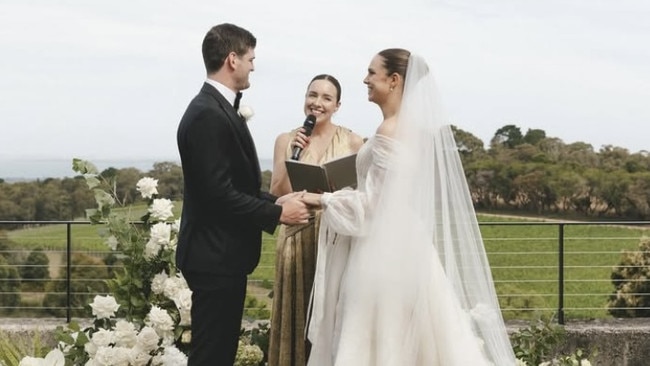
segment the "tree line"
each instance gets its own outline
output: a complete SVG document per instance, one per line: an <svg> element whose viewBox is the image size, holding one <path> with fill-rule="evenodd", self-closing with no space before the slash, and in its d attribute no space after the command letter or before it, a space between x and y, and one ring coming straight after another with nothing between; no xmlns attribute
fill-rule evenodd
<svg viewBox="0 0 650 366"><path fill-rule="evenodd" d="M522 213L590 218L610 218L630 220L650 220L650 154L646 151L631 153L624 148L607 145L595 150L593 146L584 142L565 143L557 137L549 137L541 129L530 129L524 133L518 126L510 124L499 128L486 147L481 139L466 131L453 127L476 210L503 211L516 211ZM86 208L94 207L94 198L81 177L59 179L55 178L25 182L6 183L0 179L0 220L66 220L83 217ZM123 203L133 203L139 198L135 183L146 175L159 180L159 196L182 201L182 168L174 162L160 162L154 164L151 170L144 172L134 168L109 168L100 173L106 177L115 178L115 189ZM266 170L263 174L263 189L268 190L271 172Z"/></svg>

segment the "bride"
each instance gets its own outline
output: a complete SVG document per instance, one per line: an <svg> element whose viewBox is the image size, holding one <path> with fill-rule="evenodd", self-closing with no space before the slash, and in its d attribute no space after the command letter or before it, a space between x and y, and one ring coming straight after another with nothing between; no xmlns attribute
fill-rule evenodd
<svg viewBox="0 0 650 366"><path fill-rule="evenodd" d="M384 119L377 131L360 150L357 160L358 190L342 190L332 193L305 195L308 204L320 205L324 208L319 236L318 259L307 335L313 346L308 366L471 366L479 365L512 366L515 360L498 304L485 251L452 132L442 111L432 74L422 58L403 49L385 49L372 58L364 83L368 86L368 99L380 106Z"/></svg>

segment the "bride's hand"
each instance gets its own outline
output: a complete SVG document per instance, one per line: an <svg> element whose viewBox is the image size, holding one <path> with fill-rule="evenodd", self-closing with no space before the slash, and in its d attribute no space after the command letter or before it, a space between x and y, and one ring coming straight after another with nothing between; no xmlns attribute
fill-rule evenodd
<svg viewBox="0 0 650 366"><path fill-rule="evenodd" d="M284 195L278 198L275 202L275 204L281 205L288 200L296 197L300 197L301 194L303 194L303 192L293 192Z"/></svg>
<svg viewBox="0 0 650 366"><path fill-rule="evenodd" d="M321 198L322 194L313 193L307 192L301 192L301 194L300 199L307 205L313 208L320 208L321 206Z"/></svg>

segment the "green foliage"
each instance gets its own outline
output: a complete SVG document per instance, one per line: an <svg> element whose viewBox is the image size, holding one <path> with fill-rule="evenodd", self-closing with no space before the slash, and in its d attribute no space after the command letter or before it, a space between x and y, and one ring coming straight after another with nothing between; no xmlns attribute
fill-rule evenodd
<svg viewBox="0 0 650 366"><path fill-rule="evenodd" d="M119 261L123 267L114 272L114 277L106 281L110 293L120 306L117 315L140 327L144 325L146 317L154 304L167 311L177 324L181 321L181 315L174 301L164 294L154 292L151 287L154 276L161 274L175 279L178 273L175 264L175 230L170 230L166 243L157 243L151 229L159 225L169 228L171 224L164 219L155 218L147 209L138 221L134 221L133 208L129 203L133 198L120 199L121 189L118 180L120 176L119 172L115 174L99 175L96 168L92 163L78 159L73 159L73 169L85 177L88 187L94 192L97 208L88 211L91 222L102 227L101 236L114 243L117 254L109 260L114 263ZM184 331L188 329L188 325L177 325L176 334L177 346L182 347L180 339ZM158 194L154 193L146 199L148 205L156 204ZM158 170L165 171L171 167L157 165ZM129 181L129 186L135 187L139 181Z"/></svg>
<svg viewBox="0 0 650 366"><path fill-rule="evenodd" d="M0 256L0 293L3 293L0 297L0 307L9 307L3 311L9 313L14 311L20 304L20 277L18 272L15 267L9 266L9 262L2 256Z"/></svg>
<svg viewBox="0 0 650 366"><path fill-rule="evenodd" d="M88 362L89 357L84 348L85 344L89 342L89 339L86 332L83 331L77 322L71 321L73 322L68 323L66 327L60 326L57 327L55 333L55 339L62 344L66 345L65 350L66 365L84 365Z"/></svg>
<svg viewBox="0 0 650 366"><path fill-rule="evenodd" d="M0 365L7 366L19 366L20 360L27 356L38 357L44 357L47 353L47 348L42 344L40 331L33 332L30 338L19 337L6 331L0 331Z"/></svg>
<svg viewBox="0 0 650 366"><path fill-rule="evenodd" d="M612 283L616 289L608 301L609 313L616 317L650 317L650 238L644 236L639 242L637 251L624 251L621 256L618 266L614 267L611 276Z"/></svg>
<svg viewBox="0 0 650 366"><path fill-rule="evenodd" d="M106 266L101 259L81 253L74 253L72 257L70 288L71 295L70 300L70 306L72 309L72 315L76 317L85 317L87 314L87 306L94 294L101 293L106 293L108 288L102 280L109 278ZM43 305L50 314L59 317L64 317L66 313L67 301L65 272L57 279L49 282L46 286L46 295L43 301Z"/></svg>
<svg viewBox="0 0 650 366"><path fill-rule="evenodd" d="M20 274L24 282L23 287L24 290L38 291L42 291L46 282L50 278L49 269L49 260L47 256L43 251L42 248L35 248L29 255L20 269Z"/></svg>
<svg viewBox="0 0 650 366"><path fill-rule="evenodd" d="M267 308L267 303L258 300L255 296L246 295L245 308L244 316L249 318L258 319L270 319L270 309Z"/></svg>
<svg viewBox="0 0 650 366"><path fill-rule="evenodd" d="M562 342L565 337L565 333L562 327L552 325L551 322L541 319L526 328L521 329L510 337L514 352L516 357L524 361L529 365L538 365L542 362L552 358L553 351L554 347Z"/></svg>
<svg viewBox="0 0 650 366"><path fill-rule="evenodd" d="M566 333L563 327L558 325L552 324L551 319L546 319L540 318L536 322L532 323L527 327L521 329L510 336L511 343L516 357L528 365L542 365L573 366L578 365L583 362L586 364L589 358L595 356L597 352L586 352L581 349L573 350L569 355L558 355L557 348L563 344L566 337Z"/></svg>

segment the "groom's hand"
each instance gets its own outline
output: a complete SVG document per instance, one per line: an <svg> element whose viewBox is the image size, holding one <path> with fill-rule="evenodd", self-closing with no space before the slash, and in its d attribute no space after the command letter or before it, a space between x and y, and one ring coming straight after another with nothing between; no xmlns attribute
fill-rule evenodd
<svg viewBox="0 0 650 366"><path fill-rule="evenodd" d="M310 213L306 204L296 195L295 195L282 201L282 212L280 218L280 222L284 224L292 225L297 224L303 224L307 223L310 216Z"/></svg>

